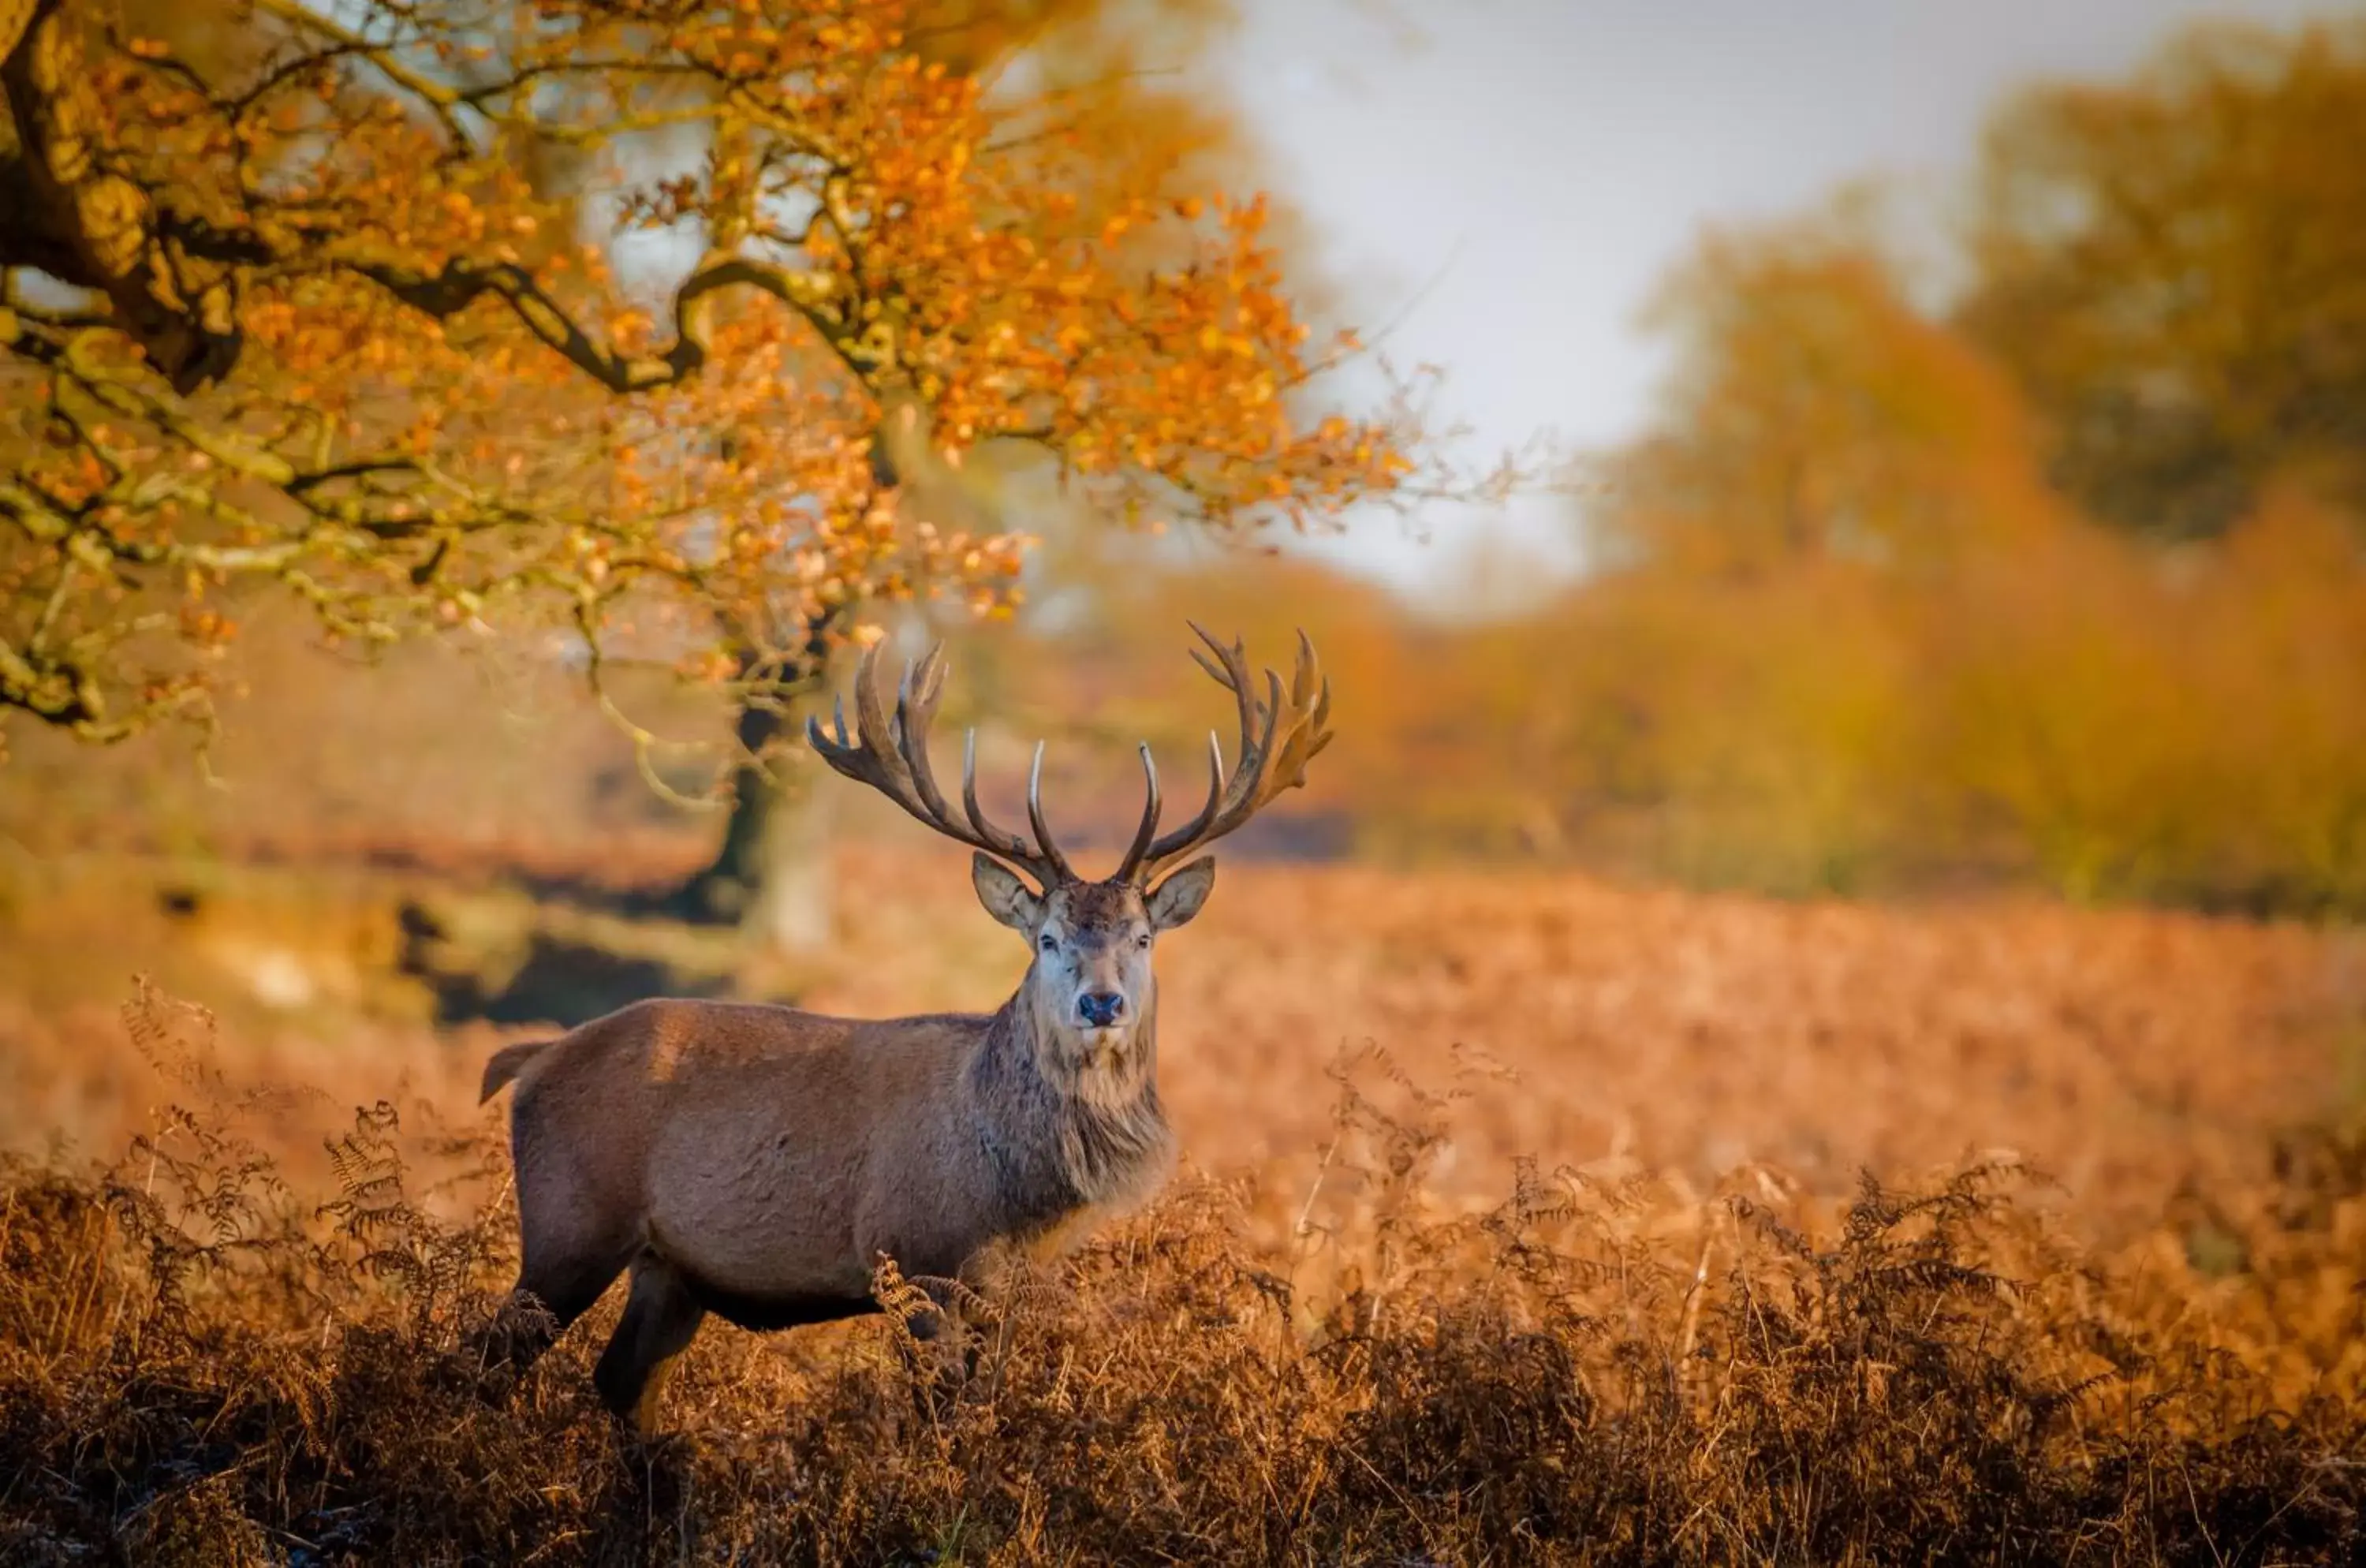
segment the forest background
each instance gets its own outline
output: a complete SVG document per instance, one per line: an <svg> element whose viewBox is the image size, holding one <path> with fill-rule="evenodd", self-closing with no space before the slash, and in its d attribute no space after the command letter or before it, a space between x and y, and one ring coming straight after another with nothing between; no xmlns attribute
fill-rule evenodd
<svg viewBox="0 0 2366 1568"><path fill-rule="evenodd" d="M148 689L82 729L156 732L94 750L20 657L1 807L24 843L118 829L132 804L144 832L204 853L301 830L550 853L595 820L720 855L691 904L759 879L764 778L803 788L791 723L822 672L802 657L810 630L919 613L952 637L1005 774L1032 733L1062 725L1053 779L1073 808L1117 822L1130 737L1190 746L1187 615L1280 649L1298 624L1315 633L1343 694L1342 750L1304 800L1295 852L1548 864L1774 894L1914 894L1983 886L2257 913L2350 914L2366 895L2366 604L2359 571L2366 230L2349 135L2366 101L2366 36L2349 19L2288 30L2221 23L2176 38L2124 80L2037 85L1995 109L1976 167L1945 194L1952 249L1942 258L1902 239L1897 192L1864 187L1797 218L1712 233L1662 288L1648 318L1673 362L1648 428L1611 452L1527 451L1498 474L1435 423L1453 393L1406 367L1359 422L1339 414L1376 384L1366 353L1324 378L1295 364L1262 367L1305 412L1296 474L1175 481L1237 431L1193 432L1121 479L1165 494L1068 489L1107 444L1174 433L1180 379L1110 413L1053 461L921 465L888 493L918 546L747 542L742 561L795 560L794 605L738 583L640 590L685 619L611 657L595 700L563 594L535 602L520 560L411 595L270 570L197 570L169 636L118 606L79 628L95 678ZM1257 169L1260 152L1203 88L1155 90L1121 62L1208 48L1217 17L1084 15L1006 24L1056 31L1070 71L1102 84L1089 112L1129 119L1128 159L1028 170L1111 207ZM853 388L645 416L827 433L837 455L780 452L665 471L633 430L603 433L607 483L725 486L757 507L862 510L882 493L844 455L876 449L884 375L858 372ZM1576 577L1510 542L1451 551L1418 587L1388 587L1336 563L1378 529L1452 533L1502 480L1559 506L1586 565ZM98 582L20 510L11 541L11 649L59 648ZM522 492L581 454L564 430L599 403L588 379L513 375L464 395L536 436L502 457ZM63 422L18 346L7 438L64 462ZM372 301L322 301L320 341L273 344L282 377L367 337ZM548 152L517 203L606 201L605 183ZM1257 240L1270 269L1295 245L1314 314L1342 313L1280 211ZM1115 274L1035 281L1094 307L1129 308ZM603 628L631 627L633 596L601 585ZM1289 536L1344 525L1347 539L1310 557ZM182 563L116 561L151 591ZM197 714L220 728L203 768L189 764ZM408 547L382 524L363 569ZM1214 315L1237 298L1177 303Z"/></svg>

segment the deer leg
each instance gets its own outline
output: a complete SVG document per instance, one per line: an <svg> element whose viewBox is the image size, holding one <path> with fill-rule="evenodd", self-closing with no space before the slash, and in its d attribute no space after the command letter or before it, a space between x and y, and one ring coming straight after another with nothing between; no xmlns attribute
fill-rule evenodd
<svg viewBox="0 0 2366 1568"><path fill-rule="evenodd" d="M653 1428L659 1393L669 1364L690 1345L705 1315L677 1272L655 1254L645 1252L633 1262L630 1293L623 1316L594 1370L594 1384L608 1409L644 1436Z"/></svg>
<svg viewBox="0 0 2366 1568"><path fill-rule="evenodd" d="M636 1244L628 1237L550 1237L528 1229L524 1239L524 1259L519 1279L478 1344L478 1359L486 1373L504 1370L520 1376L549 1349L556 1338L593 1305L628 1264Z"/></svg>
<svg viewBox="0 0 2366 1568"><path fill-rule="evenodd" d="M488 1361L521 1373L548 1350L555 1338L593 1306L631 1261L642 1242L635 1221L614 1217L590 1198L588 1188L562 1145L555 1151L530 1102L515 1112L513 1139L521 1247L520 1275L497 1321L496 1355Z"/></svg>
<svg viewBox="0 0 2366 1568"><path fill-rule="evenodd" d="M953 1290L931 1280L915 1280L928 1298L928 1304L914 1311L905 1321L907 1336L897 1336L897 1345L907 1374L916 1413L924 1422L941 1419L974 1367L975 1354Z"/></svg>

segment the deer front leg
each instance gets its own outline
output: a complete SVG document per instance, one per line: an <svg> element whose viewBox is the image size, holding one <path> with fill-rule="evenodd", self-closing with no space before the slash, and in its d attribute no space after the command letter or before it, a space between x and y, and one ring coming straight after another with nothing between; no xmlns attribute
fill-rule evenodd
<svg viewBox="0 0 2366 1568"><path fill-rule="evenodd" d="M961 1310L958 1287L947 1281L927 1279L911 1281L927 1299L911 1306L901 1319L905 1332L896 1335L897 1352L907 1377L916 1413L924 1422L940 1421L975 1367L977 1349Z"/></svg>

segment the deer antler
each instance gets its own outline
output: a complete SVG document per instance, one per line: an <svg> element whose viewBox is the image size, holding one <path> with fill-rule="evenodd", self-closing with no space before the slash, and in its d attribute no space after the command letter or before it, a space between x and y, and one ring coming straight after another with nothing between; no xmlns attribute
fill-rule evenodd
<svg viewBox="0 0 2366 1568"><path fill-rule="evenodd" d="M1196 623L1189 625L1214 655L1213 661L1196 649L1189 652L1210 676L1235 695L1242 748L1241 760L1227 782L1220 743L1214 732L1210 732L1210 789L1206 803L1189 823L1155 839L1161 805L1156 770L1147 744L1140 750L1146 778L1146 803L1141 823L1116 876L1146 886L1177 862L1242 826L1273 797L1304 783L1304 767L1333 738L1327 728L1330 692L1309 638L1300 631L1295 671L1286 693L1279 674L1267 670L1268 698L1257 698L1241 640L1227 647Z"/></svg>
<svg viewBox="0 0 2366 1568"><path fill-rule="evenodd" d="M854 676L857 735L850 739L842 700L835 705L834 736L826 734L816 718L807 718L808 743L837 773L878 790L913 817L944 835L1008 862L1035 877L1045 890L1076 878L1053 840L1042 813L1040 786L1044 748L1039 741L1031 772L1027 803L1033 843L986 818L975 794L975 729L966 732L962 788L963 820L957 819L935 781L927 749L927 731L941 694L946 668L941 643L931 646L917 663L907 663L891 720L875 681L880 644L865 649Z"/></svg>

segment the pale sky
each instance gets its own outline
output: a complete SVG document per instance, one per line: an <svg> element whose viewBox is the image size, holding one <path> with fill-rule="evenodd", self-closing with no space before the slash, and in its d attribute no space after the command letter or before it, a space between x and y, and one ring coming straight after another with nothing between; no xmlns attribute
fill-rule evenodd
<svg viewBox="0 0 2366 1568"><path fill-rule="evenodd" d="M1657 281L1706 225L1797 211L1860 175L1898 175L1935 197L1972 164L1983 118L2002 95L2036 76L2123 74L2180 23L2214 15L2282 23L2338 10L2320 0L1240 0L1247 21L1228 64L1233 80L1282 166L1278 182L1328 238L1328 263L1351 288L1361 321L1379 323L1411 307L1387 344L1395 358L1439 362L1453 377L1446 406L1497 448L1547 425L1583 446L1613 442L1645 416L1662 360L1634 319ZM1541 501L1505 517L1436 516L1425 546L1381 518L1335 554L1409 590L1432 581L1483 532L1501 529L1573 565L1564 505Z"/></svg>

